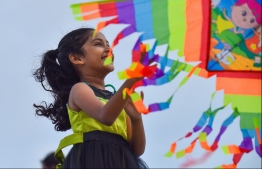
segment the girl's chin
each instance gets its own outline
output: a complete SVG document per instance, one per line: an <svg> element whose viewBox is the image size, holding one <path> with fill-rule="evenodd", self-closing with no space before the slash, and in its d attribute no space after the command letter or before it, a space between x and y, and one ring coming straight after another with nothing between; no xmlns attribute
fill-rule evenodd
<svg viewBox="0 0 262 169"><path fill-rule="evenodd" d="M113 64L109 64L111 65L107 65L106 67L109 71L110 69L110 72L114 71L115 68Z"/></svg>
<svg viewBox="0 0 262 169"><path fill-rule="evenodd" d="M113 67L112 65L111 72L114 71L115 67L114 69L114 65Z"/></svg>

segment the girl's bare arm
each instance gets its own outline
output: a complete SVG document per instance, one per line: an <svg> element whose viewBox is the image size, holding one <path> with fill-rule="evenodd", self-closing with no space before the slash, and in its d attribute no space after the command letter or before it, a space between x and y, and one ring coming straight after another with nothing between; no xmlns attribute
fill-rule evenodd
<svg viewBox="0 0 262 169"><path fill-rule="evenodd" d="M123 109L129 97L127 96L124 100L122 94L122 90L125 88L131 88L133 84L138 80L134 79L128 79L130 80L126 80L117 92L111 98L106 104L104 104L100 101L98 99L95 95L92 89L84 83L78 83L73 86L71 90L68 103L70 108L76 111L78 111L82 110L90 116L101 123L109 126L112 125L120 113Z"/></svg>

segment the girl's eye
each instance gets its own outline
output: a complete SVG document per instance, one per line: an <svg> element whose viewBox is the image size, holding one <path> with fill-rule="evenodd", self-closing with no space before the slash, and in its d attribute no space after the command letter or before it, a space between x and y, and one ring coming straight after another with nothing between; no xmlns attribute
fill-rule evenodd
<svg viewBox="0 0 262 169"><path fill-rule="evenodd" d="M246 11L243 11L242 14L242 16L246 16L247 15Z"/></svg>
<svg viewBox="0 0 262 169"><path fill-rule="evenodd" d="M255 21L255 19L253 17L250 21L250 23L254 23Z"/></svg>
<svg viewBox="0 0 262 169"><path fill-rule="evenodd" d="M101 43L95 43L95 46L101 46Z"/></svg>

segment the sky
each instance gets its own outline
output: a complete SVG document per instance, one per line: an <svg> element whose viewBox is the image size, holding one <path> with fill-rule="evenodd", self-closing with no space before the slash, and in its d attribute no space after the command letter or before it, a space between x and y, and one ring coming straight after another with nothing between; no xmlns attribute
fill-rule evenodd
<svg viewBox="0 0 262 169"><path fill-rule="evenodd" d="M51 121L43 117L35 116L35 112L33 106L34 103L38 104L42 101L46 101L50 103L53 101L51 95L44 91L41 86L34 79L31 72L39 66L41 54L48 50L57 48L58 43L63 36L70 31L82 27L95 27L99 20L95 20L87 22L75 21L70 8L70 4L85 2L89 0L37 0L1 0L0 20L1 24L0 33L0 54L1 59L0 66L0 96L1 116L0 131L1 135L0 144L0 168L41 168L40 161L50 152L55 150L62 138L72 133L72 131L60 132L55 131ZM198 143L192 153L182 158L178 159L175 157L168 158L164 156L173 142L183 136L193 128L202 114L211 104L213 108L220 107L223 103L223 91L219 91L211 103L211 95L215 90L215 83L216 77L212 77L208 79L192 76L187 83L176 92L169 109L144 115L143 118L147 141L145 153L141 157L147 163L150 168L178 168L186 161L201 157L205 152ZM106 84L113 84L116 88L120 87L123 81L118 79L117 72L121 71L130 66L131 60L131 51L137 38L142 33L135 33L123 39L114 49L115 59L115 71L110 74L106 79ZM166 84L159 86L139 87L137 91L143 90L145 94L144 101L146 105L157 102L165 102L177 88L179 83L186 74L182 71L177 78ZM200 168L213 168L222 164L230 164L232 160L232 155L227 155L223 154L222 149L217 149L208 160L191 167ZM240 144L242 138L239 125L239 117L229 127L221 139L219 145ZM238 166L240 168L261 168L261 158L253 151L244 155ZM218 112L217 116L214 122L214 128L208 139L210 143L213 141L222 123L232 112L230 105ZM102 30L110 43L118 32L129 25L111 25ZM179 142L177 148L179 150L187 147L198 134L194 134L189 139L185 139ZM177 51L171 51L168 56L173 59L177 58ZM161 53L166 46L159 46L156 51ZM71 147L63 149L66 156Z"/></svg>

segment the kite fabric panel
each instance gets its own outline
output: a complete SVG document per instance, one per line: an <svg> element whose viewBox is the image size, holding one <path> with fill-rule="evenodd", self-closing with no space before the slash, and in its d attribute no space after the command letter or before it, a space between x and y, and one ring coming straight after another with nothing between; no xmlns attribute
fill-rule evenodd
<svg viewBox="0 0 262 169"><path fill-rule="evenodd" d="M195 144L199 142L206 154L199 158L185 163L184 166L192 166L200 161L207 160L212 153L218 149L222 149L225 154L233 154L232 164L222 164L217 168L236 168L243 155L255 150L258 156L262 157L261 152L262 147L261 138L262 133L261 124L261 7L261 0L150 0L102 0L93 2L76 4L71 5L72 12L76 21L87 21L99 18L104 18L108 20L99 22L96 28L96 32L111 24L129 24L126 28L117 35L112 44L111 50L118 44L120 39L124 38L136 32L143 32L134 47L132 53L132 63L127 69L117 73L120 80L137 77L147 77L136 83L131 90L127 89L123 90L123 97L129 94L137 109L142 113L147 114L168 109L177 90L186 83L189 78L193 75L205 78L216 77L216 92L211 96L210 106L203 112L195 112L202 113L197 124L192 125L192 130L187 133L182 137L173 142L165 155L167 157L175 156L180 158L194 151ZM160 103L153 103L146 107L143 102L141 96L133 92L136 87L154 85L162 85L168 83L177 77L180 72L186 72L187 74L167 100ZM240 128L243 138L240 145L228 145L220 146L219 142L228 127L233 123L236 118L240 118ZM213 126L213 122L220 110L224 109L227 105L232 105L232 114L223 121L222 126ZM224 105L214 110L210 107L213 97L220 92L224 92ZM198 137L194 138L190 145L183 149L177 147L177 142L184 139L188 139L198 131ZM212 131L214 127L220 127L220 130L215 139L212 143L208 143L207 138ZM165 55L161 56L155 53L155 48L160 45L169 45ZM176 50L179 57L184 59L184 62L177 60L173 60L168 57L168 52ZM150 39L155 39L155 43L149 44L143 44L142 42ZM152 62L157 62L161 66L147 66ZM109 56L105 64L110 64L111 60ZM144 57L141 63L139 59L142 53ZM196 66L191 66L195 62L201 62Z"/></svg>

